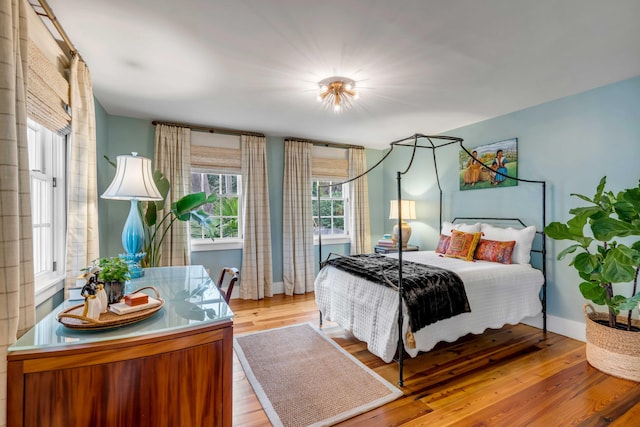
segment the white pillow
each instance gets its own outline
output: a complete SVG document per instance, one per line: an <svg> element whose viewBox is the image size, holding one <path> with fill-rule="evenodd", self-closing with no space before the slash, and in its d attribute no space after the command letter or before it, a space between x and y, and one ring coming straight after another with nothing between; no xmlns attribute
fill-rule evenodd
<svg viewBox="0 0 640 427"><path fill-rule="evenodd" d="M481 231L483 234L482 238L487 240L506 241L516 241L512 256L512 263L517 264L530 264L530 254L534 237L535 237L536 231L535 227L531 226L521 229L517 229L510 227L505 228L495 226L490 224L482 223L481 227Z"/></svg>
<svg viewBox="0 0 640 427"><path fill-rule="evenodd" d="M442 225L441 234L447 236L451 235L452 230L456 230L467 233L476 233L481 231L481 225L479 222L475 224L469 224L461 223L455 224L447 221L443 221Z"/></svg>

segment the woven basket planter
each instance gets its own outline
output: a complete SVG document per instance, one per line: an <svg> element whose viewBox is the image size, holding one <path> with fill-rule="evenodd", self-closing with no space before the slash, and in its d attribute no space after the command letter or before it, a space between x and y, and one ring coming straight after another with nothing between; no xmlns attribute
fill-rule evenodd
<svg viewBox="0 0 640 427"><path fill-rule="evenodd" d="M584 304L584 310L586 321L586 351L587 361L594 367L608 374L633 381L640 382L640 332L627 331L607 327L609 317L608 313L597 313L591 304ZM618 316L617 321L626 324L626 317ZM640 321L632 319L632 325L640 328ZM605 321L604 326L596 321Z"/></svg>

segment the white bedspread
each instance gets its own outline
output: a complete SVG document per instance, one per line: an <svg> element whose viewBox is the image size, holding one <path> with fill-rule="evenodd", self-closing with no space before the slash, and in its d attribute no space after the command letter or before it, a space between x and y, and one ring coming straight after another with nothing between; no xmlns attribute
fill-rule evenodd
<svg viewBox="0 0 640 427"><path fill-rule="evenodd" d="M463 280L471 309L471 313L466 313L434 323L414 333L417 348L404 347L410 356L415 357L419 351L428 351L441 341L452 342L468 333L479 334L488 328L499 328L507 324L516 324L526 317L538 315L542 309L539 294L544 279L542 273L529 265L517 264L506 265L484 261L468 262L457 259L442 257L432 251L405 252L402 259L441 267L456 272ZM324 319L336 322L360 340L368 343L368 349L386 362L390 362L395 355L398 338L397 314L398 310L398 293L389 288L346 273L328 265L320 271L315 281L315 291L316 301ZM404 336L408 330L409 326L404 307Z"/></svg>

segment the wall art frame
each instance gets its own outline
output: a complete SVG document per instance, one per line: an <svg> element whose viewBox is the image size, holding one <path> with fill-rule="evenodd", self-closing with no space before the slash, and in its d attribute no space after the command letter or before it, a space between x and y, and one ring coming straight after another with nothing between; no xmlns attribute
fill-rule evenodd
<svg viewBox="0 0 640 427"><path fill-rule="evenodd" d="M518 178L518 159L517 138L511 138L492 143L478 146L470 150L475 157L475 159L471 157L468 153L461 149L459 153L459 187L461 191L480 189L504 187L517 186L518 181L509 177Z"/></svg>

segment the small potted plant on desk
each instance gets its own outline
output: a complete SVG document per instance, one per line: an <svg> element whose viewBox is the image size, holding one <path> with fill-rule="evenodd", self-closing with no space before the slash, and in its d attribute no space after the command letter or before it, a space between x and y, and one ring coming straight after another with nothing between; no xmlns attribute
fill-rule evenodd
<svg viewBox="0 0 640 427"><path fill-rule="evenodd" d="M118 302L123 298L125 289L125 283L130 277L129 265L126 261L119 257L109 257L107 258L100 258L93 261L91 266L85 269L89 275L94 275L95 282L104 284L104 289L107 296L108 304L114 304ZM89 278L88 282L92 280Z"/></svg>
<svg viewBox="0 0 640 427"><path fill-rule="evenodd" d="M588 206L571 209L569 213L574 216L565 223L553 222L545 228L546 235L555 240L568 240L576 242L557 254L558 261L564 259L567 255L577 252L570 263L577 271L582 281L578 287L584 297L598 305L606 305L609 313L599 313L589 304L584 304L586 323L586 352L588 362L597 369L612 375L640 382L640 321L632 318L632 311L638 306L640 295L637 288L638 274L640 270L640 240L631 236L640 236L640 182L637 188L626 189L616 194L610 191L605 192L606 177L602 177L593 199L579 194L571 194L587 202ZM631 297L614 293L614 286L631 288ZM619 316L621 311L628 311L628 316ZM620 243L613 239L622 239Z"/></svg>

